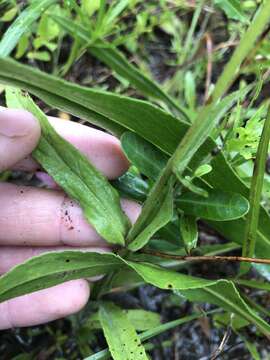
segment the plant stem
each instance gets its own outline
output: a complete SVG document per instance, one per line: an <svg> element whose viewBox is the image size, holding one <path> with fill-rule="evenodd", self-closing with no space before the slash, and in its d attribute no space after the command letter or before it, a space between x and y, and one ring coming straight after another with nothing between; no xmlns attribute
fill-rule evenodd
<svg viewBox="0 0 270 360"><path fill-rule="evenodd" d="M176 260L183 261L202 261L223 262L227 261L234 262L239 262L254 263L270 265L270 259L265 259L253 258L238 256L194 256L184 255L184 256L165 253L160 252L156 251L145 250L141 253L143 253L163 258Z"/></svg>
<svg viewBox="0 0 270 360"><path fill-rule="evenodd" d="M265 169L265 164L267 159L269 142L270 140L270 107L269 107L267 115L262 132L255 160L249 198L250 205L250 209L247 215L246 221L245 236L243 244L242 253L242 257L253 257L254 255L257 234L257 230L259 221L260 207L261 197L263 185ZM243 264L240 270L240 274L245 274L249 269L251 267L247 264Z"/></svg>
<svg viewBox="0 0 270 360"><path fill-rule="evenodd" d="M194 42L193 36L199 19L205 0L201 0L197 6L196 7L192 20L187 36L185 40L184 48L182 54L180 62L180 64L183 64L186 60L190 51L190 50L193 45L193 40Z"/></svg>

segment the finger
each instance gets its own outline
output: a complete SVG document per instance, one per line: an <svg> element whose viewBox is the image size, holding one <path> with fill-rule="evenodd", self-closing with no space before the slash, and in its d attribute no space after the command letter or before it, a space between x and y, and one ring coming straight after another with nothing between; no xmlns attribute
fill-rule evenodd
<svg viewBox="0 0 270 360"><path fill-rule="evenodd" d="M73 247L69 247L65 246L61 247L34 247L12 246L0 246L0 275L5 273L11 269L15 266L22 263L27 260L35 256L41 255L43 253L59 251L60 252L70 250L79 250L85 252L96 252L100 253L109 252L109 248L93 248L95 247L87 248L81 248L77 249Z"/></svg>
<svg viewBox="0 0 270 360"><path fill-rule="evenodd" d="M84 153L93 165L107 177L111 179L118 177L127 171L129 164L127 159L121 150L120 141L111 135L106 133L81 124L53 117L48 117L49 121L58 133L64 138L75 146L79 150ZM15 170L34 171L38 170L39 166L32 158L29 157L15 165Z"/></svg>
<svg viewBox="0 0 270 360"><path fill-rule="evenodd" d="M36 119L28 112L21 110L6 109L0 112L0 171L8 169L31 153L37 144L40 136L40 126ZM20 121L17 121L19 117Z"/></svg>
<svg viewBox="0 0 270 360"><path fill-rule="evenodd" d="M91 246L98 247L107 246L105 242L87 222L84 218L82 211L78 204L68 198L60 191L47 190L30 187L19 187L15 185L6 183L0 183L0 243L1 245L34 246ZM127 200L122 200L122 207L133 223L135 221L140 211L140 207L137 203Z"/></svg>
<svg viewBox="0 0 270 360"><path fill-rule="evenodd" d="M90 293L88 282L85 280L74 280L53 287L48 289L42 290L6 301L0 304L0 330L17 327L32 326L48 322L60 318L76 313L84 307L88 300Z"/></svg>

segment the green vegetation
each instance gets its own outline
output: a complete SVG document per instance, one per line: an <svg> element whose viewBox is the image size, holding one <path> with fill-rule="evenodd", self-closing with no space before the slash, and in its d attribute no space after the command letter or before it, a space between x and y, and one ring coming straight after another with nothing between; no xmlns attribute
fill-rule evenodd
<svg viewBox="0 0 270 360"><path fill-rule="evenodd" d="M265 309L265 300L269 295L270 265L270 180L266 170L270 131L269 111L270 1L236 0L218 1L117 0L73 1L32 0L23 5L15 1L1 1L0 6L0 80L3 105L29 110L40 121L43 136L32 155L63 190L80 204L86 219L107 242L115 246L114 253L101 254L69 251L44 254L28 260L0 277L0 302L71 280L105 274L103 279L93 286L93 295L87 310L67 320L75 339L71 355L65 349L64 329L58 331L52 353L55 359L107 359L111 357L116 360L147 359L153 355L152 338L177 326L200 318L212 322L224 332L230 329L242 342L250 357L256 359L262 356L262 339L270 337L269 309ZM119 137L123 151L130 162L129 172L111 183L77 150L57 134L48 121L44 111L49 108L70 114ZM183 304L190 309L179 318L163 319L158 312L129 309L114 301L113 294L120 291L134 293L148 283L167 296L166 303L169 309ZM142 203L142 210L135 224L131 224L120 208L120 195ZM86 59L103 71L95 77L90 65L83 65L84 72L76 78L79 64ZM33 359L40 351L38 344L32 348L29 357L23 349L19 358L12 353L12 359ZM203 241L204 226L214 231L216 242ZM104 334L103 350L96 346L97 331ZM225 254L232 257L214 261L213 256ZM210 304L204 313L197 303ZM251 343L248 336L254 325L256 329ZM11 173L1 174L0 181L8 179ZM34 339L35 333L30 328L28 336ZM223 34L214 35L219 25ZM37 106L30 96L42 101ZM44 332L54 333L49 325ZM150 52L153 46L159 47L158 51ZM202 270L206 263L209 271Z"/></svg>

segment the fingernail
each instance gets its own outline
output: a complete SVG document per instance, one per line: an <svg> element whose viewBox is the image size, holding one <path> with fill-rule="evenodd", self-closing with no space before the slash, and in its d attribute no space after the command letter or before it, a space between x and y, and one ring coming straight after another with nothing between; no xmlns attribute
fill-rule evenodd
<svg viewBox="0 0 270 360"><path fill-rule="evenodd" d="M26 136L31 130L33 126L33 122L36 121L33 116L29 113L23 110L6 109L1 111L0 112L0 135L7 137L17 137Z"/></svg>

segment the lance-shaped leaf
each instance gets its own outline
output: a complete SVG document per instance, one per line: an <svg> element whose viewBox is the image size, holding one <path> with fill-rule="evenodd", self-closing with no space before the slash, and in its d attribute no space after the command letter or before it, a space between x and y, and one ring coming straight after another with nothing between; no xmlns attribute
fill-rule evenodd
<svg viewBox="0 0 270 360"><path fill-rule="evenodd" d="M20 39L23 34L29 31L30 27L40 16L49 6L58 2L55 0L45 0L37 1L37 0L32 2L32 4L27 7L8 28L6 32L3 36L0 42L0 56L4 57L5 56L9 56L12 51L16 46Z"/></svg>
<svg viewBox="0 0 270 360"><path fill-rule="evenodd" d="M128 264L147 282L159 288L164 289L179 290L179 292L187 298L192 301L206 302L217 305L244 318L250 323L255 324L261 332L267 336L270 334L270 325L257 315L242 299L233 282L226 280L207 280L186 275L163 269L153 265L134 262L129 261Z"/></svg>
<svg viewBox="0 0 270 360"><path fill-rule="evenodd" d="M187 214L204 219L212 220L217 221L227 221L235 219L242 217L247 213L249 209L249 205L248 200L241 195L236 193L232 193L221 191L212 191L214 190L208 192L208 197L204 197L194 193L188 192L181 195L176 201L177 206Z"/></svg>
<svg viewBox="0 0 270 360"><path fill-rule="evenodd" d="M188 129L188 125L146 102L104 92L96 91L67 82L9 59L0 58L0 81L7 84L17 86L29 91L53 107L69 112L103 128L115 134L121 135L127 130L132 130L153 144L167 154L172 154L180 140ZM250 190L234 171L221 152L211 160L212 171L204 176L204 180L212 187L224 191L239 193L247 198ZM270 237L269 233L270 219L264 208L261 206L257 236L256 256L264 257L270 252ZM243 231L245 223L241 218L225 224L221 222L214 222L210 224L232 241L242 244L244 238ZM206 155L215 147L215 143L209 138L194 156L190 165L197 168ZM250 90L246 88L229 95L231 105ZM269 267L261 265L255 265L260 269L270 277Z"/></svg>
<svg viewBox="0 0 270 360"><path fill-rule="evenodd" d="M48 121L45 115L35 104L29 96L25 96L19 90L7 91L8 103L29 111L39 120L42 130L42 135L38 145L33 154L34 157L63 190L73 199L77 201L83 209L84 215L88 222L93 225L99 234L110 243L125 245L124 236L128 229L129 222L127 218L121 210L119 196L115 189L111 186L107 179L92 166L87 158L82 154L72 145L59 136Z"/></svg>
<svg viewBox="0 0 270 360"><path fill-rule="evenodd" d="M179 319L175 320L165 323L162 324L149 330L147 330L139 334L141 341L145 341L160 334L165 332L178 326L194 320L195 320L212 313L216 311L217 310L212 310L212 311L201 313L195 313L191 315L186 316ZM104 360L109 358L110 354L108 349L104 349L95 354L88 357L83 360Z"/></svg>
<svg viewBox="0 0 270 360"><path fill-rule="evenodd" d="M112 254L102 254L78 251L61 251L53 253L47 253L34 257L26 262L15 267L11 271L0 277L0 302L35 291L53 286L73 279L86 278L97 275L105 274L117 269L122 265L122 261Z"/></svg>
<svg viewBox="0 0 270 360"><path fill-rule="evenodd" d="M141 341L133 326L129 320L126 314L122 309L111 303L103 303L100 307L99 313L99 317L103 330L106 339L109 347L110 352L114 360L148 360L145 350L141 343Z"/></svg>
<svg viewBox="0 0 270 360"><path fill-rule="evenodd" d="M0 278L0 302L25 294L62 283L69 280L109 273L114 270L128 266L132 269L146 282L162 289L171 290L178 290L185 296L192 301L199 301L208 302L220 306L226 310L235 313L255 325L266 335L270 335L270 325L253 312L241 297L233 283L227 280L207 280L186 275L167 270L163 268L149 264L130 261L126 261L118 256L111 254L100 254L88 252L72 251L63 251L65 252L48 253L33 258L17 266Z"/></svg>
<svg viewBox="0 0 270 360"><path fill-rule="evenodd" d="M147 139L152 139L154 144L161 148L164 148L167 153L173 151L175 147L188 128L187 124L181 122L173 116L148 102L107 92L84 87L63 80L12 60L0 57L0 81L7 84L17 86L36 95L52 106L62 108L67 107L66 111L70 112L75 115L84 118L97 125L107 129L117 134L121 134L126 130L132 130ZM211 147L208 143L207 153L215 146L211 141Z"/></svg>

